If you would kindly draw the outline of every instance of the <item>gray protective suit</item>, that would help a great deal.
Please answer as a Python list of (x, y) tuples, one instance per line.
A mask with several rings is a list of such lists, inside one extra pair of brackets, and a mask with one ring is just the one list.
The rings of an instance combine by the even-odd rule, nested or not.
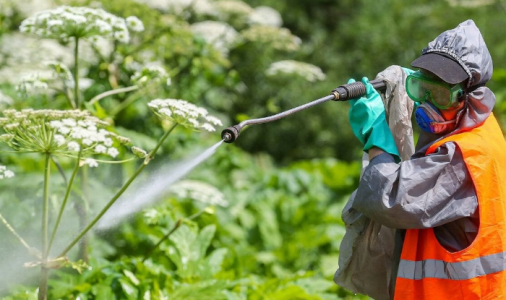
[(446, 136), (437, 136), (422, 132), (411, 159), (396, 163), (390, 154), (384, 153), (374, 158), (363, 170), (359, 187), (351, 196), (343, 212), (343, 219), (347, 227), (347, 232), (341, 245), (339, 267), (335, 276), (336, 283), (354, 292), (366, 294), (376, 299), (392, 299), (405, 229), (433, 228), (438, 241), (449, 251), (458, 251), (470, 245), (477, 233), (479, 225), (478, 204), (475, 190), (460, 150), (454, 143), (446, 143), (439, 147), (435, 153), (426, 156), (425, 151), (432, 143), (441, 138), (482, 125), (490, 114), (495, 103), (495, 96), (484, 84), (491, 78), (493, 69), (491, 57), (479, 30), (471, 19), (462, 23), (456, 28), (442, 33), (424, 49), (422, 53), (441, 52), (452, 56), (469, 73), (468, 92), (465, 106), (457, 117), (457, 128)]

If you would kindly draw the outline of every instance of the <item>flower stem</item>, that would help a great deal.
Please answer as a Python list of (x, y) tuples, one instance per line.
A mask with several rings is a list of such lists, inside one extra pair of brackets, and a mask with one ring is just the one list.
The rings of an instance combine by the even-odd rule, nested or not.
[(79, 101), (79, 64), (78, 49), (79, 43), (79, 39), (76, 35), (75, 39), (74, 58), (74, 83), (75, 81), (74, 90), (74, 101), (77, 107), (77, 109), (80, 109), (81, 105)]
[(173, 130), (178, 124), (179, 123), (174, 123), (161, 138), (158, 143), (155, 147), (148, 155), (149, 160), (145, 160), (145, 163), (143, 164), (147, 165), (149, 161), (150, 160), (153, 159), (158, 150), (161, 146), (165, 140)]
[[(81, 194), (82, 192), (81, 200), (75, 203), (74, 207), (78, 217), (79, 222), (79, 230), (84, 229), (88, 222), (87, 219), (87, 210), (89, 195), (88, 169), (89, 171), (88, 165), (84, 165), (81, 169)], [(85, 235), (80, 241), (79, 246), (79, 251), (78, 258), (82, 260), (87, 263), (89, 262), (88, 257), (88, 241), (89, 237)]]
[(43, 204), (42, 213), (43, 211), (42, 224), (42, 254), (41, 275), (39, 285), (39, 290), (38, 299), (43, 300), (47, 299), (47, 293), (48, 271), (46, 264), (48, 255), (47, 247), (48, 231), (49, 199), (49, 190), (50, 168), (51, 157), (50, 153), (46, 153), (45, 164), (44, 181)]
[(128, 87), (112, 90), (108, 91), (100, 94), (96, 96), (89, 101), (90, 106), (91, 105), (100, 100), (106, 97), (117, 94), (122, 93), (133, 91), (138, 89), (140, 88), (136, 85)]
[(44, 180), (43, 203), (42, 214), (43, 212), (42, 223), (42, 245), (43, 261), (47, 260), (47, 253), (48, 230), (49, 202), (49, 190), (50, 168), (50, 153), (46, 153), (45, 165)]
[(66, 83), (65, 80), (62, 80), (62, 82), (65, 87), (65, 88), (61, 89), (55, 88), (51, 88), (50, 86), (50, 89), (60, 93), (63, 94), (72, 108), (72, 109), (76, 109), (76, 106), (74, 102), (70, 93), (68, 87), (66, 87)]
[(39, 283), (38, 298), (38, 300), (46, 300), (47, 298), (48, 284), (48, 273), (49, 269), (45, 266), (45, 263), (43, 263), (41, 267), (41, 275)]
[(58, 257), (62, 257), (66, 255), (75, 244), (91, 229), (115, 202), (126, 190), (130, 185), (136, 178), (144, 169), (152, 158), (153, 158), (157, 151), (172, 131), (177, 125), (177, 123), (175, 123), (162, 137), (159, 141), (155, 148), (151, 151), (145, 161), (112, 198), (107, 204), (99, 213), (72, 241), (60, 254)]
[(66, 190), (65, 196), (60, 208), (60, 209), (56, 222), (54, 226), (49, 244), (46, 251), (49, 253), (55, 238), (60, 222), (70, 194), (75, 177), (79, 168), (80, 160), (82, 151), (80, 151), (78, 155), (77, 161), (74, 170), (72, 174)]

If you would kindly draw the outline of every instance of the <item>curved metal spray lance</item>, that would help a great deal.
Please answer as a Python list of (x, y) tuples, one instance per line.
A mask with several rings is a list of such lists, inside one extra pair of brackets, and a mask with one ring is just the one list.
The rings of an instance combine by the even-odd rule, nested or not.
[[(292, 114), (330, 100), (339, 101), (344, 101), (361, 97), (366, 94), (366, 86), (361, 82), (356, 82), (354, 83), (342, 85), (333, 90), (330, 95), (277, 114), (267, 117), (247, 120), (242, 122), (239, 124), (224, 129), (221, 134), (222, 140), (227, 143), (231, 143), (235, 141), (244, 127), (248, 125), (253, 125), (271, 122), (283, 118)], [(386, 90), (386, 83), (380, 79), (370, 81), (370, 82), (376, 90)]]

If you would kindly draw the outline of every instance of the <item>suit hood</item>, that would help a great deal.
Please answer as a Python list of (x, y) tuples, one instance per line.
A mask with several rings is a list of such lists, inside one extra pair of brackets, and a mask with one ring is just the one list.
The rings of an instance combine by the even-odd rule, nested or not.
[(468, 88), (480, 84), (484, 84), (491, 79), (493, 71), (493, 65), (491, 56), (479, 29), (475, 24), (473, 20), (468, 20), (461, 23), (455, 28), (441, 33), (438, 37), (428, 44), (428, 46), (422, 50), (422, 54), (433, 53), (442, 53), (450, 56), (459, 63), (469, 76)]
[(443, 53), (450, 56), (459, 63), (469, 76), (468, 85), (467, 83), (468, 92), (465, 100), (466, 104), (458, 116), (458, 127), (450, 134), (453, 134), (481, 126), (491, 113), (496, 101), (494, 93), (485, 85), (491, 78), (493, 71), (493, 66), (492, 59), (481, 33), (473, 20), (466, 20), (453, 29), (445, 31), (428, 44), (428, 46), (422, 50), (422, 54), (433, 53)]

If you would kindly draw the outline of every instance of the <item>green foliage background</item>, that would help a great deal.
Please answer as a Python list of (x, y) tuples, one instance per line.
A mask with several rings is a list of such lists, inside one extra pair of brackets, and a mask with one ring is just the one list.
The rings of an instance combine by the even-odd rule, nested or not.
[[(96, 231), (86, 247), (90, 267), (80, 273), (70, 268), (54, 272), (50, 282), (51, 299), (368, 299), (364, 296), (352, 294), (332, 282), (338, 259), (340, 242), (345, 231), (340, 215), (347, 198), (358, 183), (361, 150), (348, 125), (346, 103), (327, 103), (274, 123), (255, 126), (244, 131), (234, 145), (221, 145), (215, 155), (188, 175), (187, 179), (199, 180), (218, 188), (229, 203), (228, 207), (214, 207), (188, 198), (167, 194), (157, 203), (107, 231)], [(99, 117), (113, 119), (118, 132), (130, 136), (135, 144), (150, 149), (162, 133), (155, 118), (144, 105), (149, 99), (167, 97), (184, 99), (210, 109), (224, 120), (225, 127), (247, 119), (274, 114), (326, 95), (349, 78), (372, 77), (392, 64), (408, 67), (430, 40), (467, 19), (473, 19), (481, 30), (494, 60), (494, 75), (489, 85), (497, 97), (496, 114), (504, 125), (506, 109), (506, 41), (502, 30), (506, 25), (506, 1), (361, 0), (357, 1), (302, 0), (294, 1), (264, 0), (245, 0), (252, 7), (266, 4), (281, 12), (286, 28), (303, 40), (300, 50), (292, 52), (281, 51), (260, 43), (245, 42), (232, 49), (227, 58), (184, 29), (187, 24), (203, 20), (201, 16), (192, 14), (186, 19), (167, 15), (131, 0), (98, 1), (105, 10), (122, 17), (137, 15), (144, 23), (146, 31), (135, 37), (133, 44), (119, 46), (116, 53), (126, 61), (138, 59), (144, 50), (149, 50), (155, 58), (160, 59), (173, 78), (172, 86), (152, 88), (148, 94), (129, 95), (123, 94), (108, 98), (92, 109)], [(1, 155), (0, 163), (16, 166), (16, 181), (0, 181), (0, 209), (21, 232), (29, 235), (39, 226), (33, 222), (39, 215), (41, 159), (35, 156)], [(84, 204), (90, 216), (99, 210), (105, 198), (132, 172), (132, 165), (106, 167), (90, 171), (91, 202)], [(164, 146), (156, 166), (185, 158), (187, 154), (207, 148), (219, 140), (219, 134), (197, 134), (179, 129)], [(128, 86), (131, 72), (123, 63), (115, 64), (104, 56), (88, 67), (88, 76), (95, 81), (84, 93), (87, 99), (114, 87), (108, 79), (111, 73), (119, 72), (117, 86)], [(294, 59), (314, 64), (322, 68), (327, 77), (323, 82), (310, 83), (298, 77), (268, 77), (263, 74), (271, 62), (284, 59)], [(22, 274), (1, 281), (0, 290), (3, 299), (35, 299), (36, 269), (23, 269)], [(14, 108), (62, 108), (64, 103), (60, 94), (52, 99), (40, 95), (20, 100), (11, 84), (0, 84), (0, 89), (15, 99)], [(23, 16), (15, 13), (0, 16), (0, 44), (4, 35), (17, 31)], [(7, 230), (0, 225), (1, 248), (4, 253), (23, 251)], [(78, 230), (79, 222), (68, 222), (69, 226), (62, 234), (63, 243)], [(150, 252), (154, 245), (175, 226), (176, 231), (154, 251)], [(89, 1), (59, 1), (55, 4), (98, 5)], [(55, 175), (52, 191), (61, 192), (64, 188)], [(230, 19), (238, 31), (246, 26), (238, 20)], [(69, 209), (70, 219), (77, 218), (73, 209)], [(83, 254), (76, 251), (70, 255), (77, 259)], [(62, 161), (64, 168), (70, 168), (70, 162)]]

